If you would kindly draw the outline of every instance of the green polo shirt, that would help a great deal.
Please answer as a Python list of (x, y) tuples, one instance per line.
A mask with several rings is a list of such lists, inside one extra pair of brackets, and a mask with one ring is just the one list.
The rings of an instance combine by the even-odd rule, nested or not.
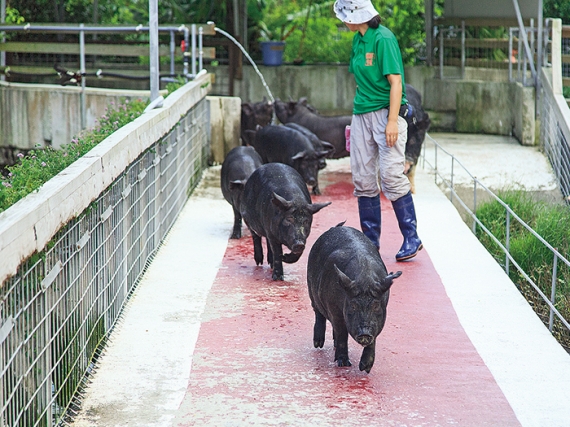
[(395, 36), (389, 29), (380, 25), (377, 29), (369, 28), (363, 36), (360, 32), (356, 32), (353, 39), (352, 50), (349, 66), (349, 72), (353, 73), (357, 84), (353, 110), (353, 114), (361, 114), (389, 107), (390, 101), (390, 85), (385, 75), (398, 74), (402, 76), (402, 105), (407, 103), (404, 78), (404, 69), (400, 50)]

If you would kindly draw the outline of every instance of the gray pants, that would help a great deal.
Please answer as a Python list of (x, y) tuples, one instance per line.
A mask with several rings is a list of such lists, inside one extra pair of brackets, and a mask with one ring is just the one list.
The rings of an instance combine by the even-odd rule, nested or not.
[(394, 201), (407, 194), (411, 188), (409, 180), (404, 174), (405, 158), (405, 146), (407, 138), (407, 123), (404, 118), (398, 116), (398, 124), (399, 134), (396, 144), (389, 148), (386, 144), (385, 128), (387, 123), (388, 109), (382, 109), (369, 113), (353, 115), (351, 124), (350, 147), (350, 160), (353, 182), (355, 187), (354, 195), (358, 197), (362, 196), (373, 197), (379, 194), (380, 190), (378, 182), (378, 171), (380, 175), (382, 191), (388, 200)]

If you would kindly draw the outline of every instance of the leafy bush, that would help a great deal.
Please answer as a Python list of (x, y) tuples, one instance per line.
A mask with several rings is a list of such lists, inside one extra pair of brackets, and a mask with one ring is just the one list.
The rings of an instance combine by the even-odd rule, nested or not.
[(71, 143), (59, 150), (49, 148), (31, 150), (26, 156), (19, 154), (20, 162), (13, 166), (7, 167), (10, 175), (0, 180), (0, 213), (29, 194), (37, 190), (46, 182), (89, 151), (105, 138), (123, 126), (127, 124), (142, 114), (148, 102), (141, 100), (130, 101), (126, 100), (123, 104), (116, 106), (112, 105), (105, 115), (98, 120), (98, 125), (92, 129), (81, 132)]
[[(570, 251), (570, 230), (567, 225), (570, 221), (570, 209), (566, 206), (534, 201), (527, 193), (520, 191), (509, 191), (498, 194), (499, 198), (505, 203), (528, 225), (563, 256), (568, 259)], [(516, 220), (511, 217), (510, 226), (510, 254), (516, 262), (528, 275), (549, 299), (551, 292), (553, 265), (553, 252)], [(490, 202), (481, 205), (476, 212), (478, 218), (502, 244), (506, 246), (506, 210), (499, 202)], [(509, 276), (546, 325), (549, 321), (549, 307), (519, 271), (512, 264), (509, 269)], [(570, 320), (570, 268), (560, 261), (557, 265), (555, 306), (565, 319)], [(481, 227), (477, 226), (476, 235), (501, 266), (505, 267), (505, 255), (495, 242), (487, 235)], [(555, 321), (553, 333), (562, 345), (570, 350), (570, 333), (559, 321)]]
[[(327, 62), (332, 63), (341, 62), (346, 63), (349, 59), (353, 35), (336, 17), (333, 11), (333, 1), (327, 0), (266, 0), (258, 2), (261, 8), (261, 20), (253, 28), (252, 36), (259, 40), (274, 39), (287, 41), (284, 54), (284, 61), (289, 62), (302, 58), (305, 63)], [(382, 24), (391, 30), (397, 37), (402, 53), (403, 60), (406, 65), (414, 64), (420, 52), (425, 51), (425, 25), (423, 0), (372, 0), (382, 19)], [(436, 1), (435, 16), (441, 16), (443, 1)], [(301, 40), (303, 44), (300, 52)], [(309, 19), (306, 21), (309, 10)]]

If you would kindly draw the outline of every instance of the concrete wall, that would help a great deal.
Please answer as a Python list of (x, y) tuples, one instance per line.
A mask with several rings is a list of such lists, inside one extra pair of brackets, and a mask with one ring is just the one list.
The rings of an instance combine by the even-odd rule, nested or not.
[(210, 164), (221, 164), (229, 151), (240, 144), (241, 103), (241, 99), (237, 97), (207, 96), (210, 113)]
[[(81, 131), (81, 88), (77, 87), (53, 85), (10, 83), (0, 81), (0, 148), (9, 146), (24, 149), (49, 146), (57, 148), (70, 143), (73, 137)], [(86, 88), (86, 124), (88, 129), (96, 125), (96, 120), (104, 115), (107, 108), (113, 104), (118, 104), (127, 99), (149, 99), (149, 91), (140, 91), (109, 89)]]
[[(523, 145), (535, 145), (535, 113), (534, 88), (523, 86), (517, 83), (508, 83), (508, 70), (489, 70), (474, 68), (465, 68), (465, 79), (453, 78), (440, 79), (438, 69), (425, 67), (413, 67), (405, 69), (405, 79), (422, 93), (424, 107), (429, 112), (432, 122), (432, 130), (452, 131), (470, 133), (484, 133), (515, 136)], [(354, 77), (349, 73), (347, 64), (334, 65), (282, 66), (274, 67), (258, 66), (274, 97), (286, 100), (290, 97), (296, 100), (302, 97), (307, 97), (310, 103), (323, 114), (343, 114), (350, 113), (355, 90)], [(234, 90), (236, 95), (244, 101), (259, 101), (269, 96), (260, 78), (251, 66), (243, 66), (243, 79), (236, 81)], [(216, 82), (213, 88), (213, 93), (221, 93), (227, 83), (227, 70), (223, 67), (216, 67), (208, 70), (216, 74)], [(445, 67), (444, 76), (459, 75), (459, 70), (455, 67)]]

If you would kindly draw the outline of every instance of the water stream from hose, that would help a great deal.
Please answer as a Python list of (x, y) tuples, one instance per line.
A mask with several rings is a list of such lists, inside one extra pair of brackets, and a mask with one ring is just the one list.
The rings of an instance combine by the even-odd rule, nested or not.
[(257, 66), (248, 53), (244, 48), (235, 38), (225, 31), (217, 27), (213, 27), (215, 31), (220, 33), (225, 36), (238, 46), (243, 53), (252, 65), (254, 69), (261, 79), (262, 83), (266, 90), (273, 104), (275, 100), (262, 74), (259, 70)]

